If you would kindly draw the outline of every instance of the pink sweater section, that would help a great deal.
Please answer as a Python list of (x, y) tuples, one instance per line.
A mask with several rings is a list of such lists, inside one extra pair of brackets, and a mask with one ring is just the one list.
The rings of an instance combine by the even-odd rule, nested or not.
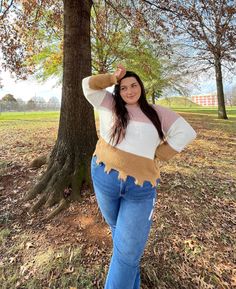
[[(153, 107), (156, 111), (162, 125), (162, 129), (165, 134), (166, 134), (171, 126), (180, 116), (176, 113), (166, 108), (159, 105), (152, 105)], [(130, 121), (131, 120), (139, 122), (143, 122), (150, 123), (150, 119), (140, 110), (142, 109), (137, 109), (137, 105), (128, 105), (126, 106), (129, 112), (130, 117)], [(100, 106), (105, 109), (112, 110), (114, 102), (113, 98), (111, 93), (107, 92)]]

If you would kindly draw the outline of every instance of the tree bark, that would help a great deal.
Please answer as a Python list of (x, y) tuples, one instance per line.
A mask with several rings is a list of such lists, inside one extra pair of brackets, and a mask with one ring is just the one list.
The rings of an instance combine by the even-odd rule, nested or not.
[(153, 91), (151, 95), (152, 100), (152, 104), (155, 104), (155, 93)]
[(224, 96), (223, 83), (222, 76), (221, 63), (220, 58), (216, 57), (215, 58), (215, 66), (216, 84), (217, 90), (218, 108), (218, 118), (221, 119), (228, 119), (226, 112)]
[(90, 162), (91, 156), (94, 150), (97, 138), (93, 110), (83, 95), (81, 82), (83, 78), (91, 74), (91, 57), (90, 34), (90, 13), (92, 1), (64, 0), (64, 34), (63, 77), (62, 98), (58, 136), (55, 145), (49, 159), (47, 170), (33, 189), (29, 191), (26, 197), (27, 200), (35, 198), (39, 194), (41, 195), (30, 211), (36, 211), (43, 205), (50, 206), (57, 205), (55, 209), (47, 218), (51, 218), (67, 206), (72, 200), (79, 199), (82, 186), (84, 183), (91, 184), (90, 175)]

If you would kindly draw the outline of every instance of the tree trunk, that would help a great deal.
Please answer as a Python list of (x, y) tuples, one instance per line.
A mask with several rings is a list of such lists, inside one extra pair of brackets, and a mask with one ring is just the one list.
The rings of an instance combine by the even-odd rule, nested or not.
[(152, 100), (152, 104), (155, 104), (155, 93), (154, 91), (151, 95)]
[(221, 119), (228, 119), (226, 112), (225, 105), (224, 95), (223, 84), (221, 67), (221, 63), (220, 58), (215, 57), (215, 66), (216, 84), (217, 90), (218, 108), (218, 118)]
[(41, 195), (30, 211), (36, 211), (44, 204), (48, 207), (57, 204), (56, 208), (47, 218), (52, 217), (68, 205), (72, 200), (79, 199), (83, 183), (90, 184), (90, 160), (97, 140), (93, 109), (83, 96), (81, 83), (83, 78), (91, 74), (91, 58), (90, 35), (90, 13), (92, 1), (64, 0), (64, 39), (63, 74), (62, 100), (58, 135), (57, 140), (50, 157), (47, 169), (45, 173), (33, 189), (29, 191), (26, 199), (33, 199), (39, 194)]

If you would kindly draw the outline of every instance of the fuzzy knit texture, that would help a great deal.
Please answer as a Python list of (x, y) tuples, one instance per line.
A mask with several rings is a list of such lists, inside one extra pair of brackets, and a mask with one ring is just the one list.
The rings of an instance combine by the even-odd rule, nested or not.
[(176, 113), (164, 107), (157, 105), (152, 105), (159, 117), (166, 142), (162, 142), (155, 127), (148, 117), (142, 112), (138, 104), (132, 105), (126, 105), (129, 115), (129, 122), (126, 131), (125, 137), (116, 146), (110, 141), (111, 135), (111, 130), (113, 123), (113, 110), (114, 102), (112, 94), (105, 89), (117, 83), (116, 76), (109, 74), (101, 74), (84, 78), (82, 82), (83, 91), (86, 98), (99, 113), (100, 137), (97, 143), (96, 148), (94, 153), (97, 157), (97, 163), (104, 163), (107, 174), (112, 169), (119, 171), (119, 178), (125, 180), (127, 176), (134, 177), (135, 183), (142, 186), (145, 180), (156, 186), (156, 180), (160, 178), (160, 170), (155, 158), (162, 160), (169, 160), (176, 154), (180, 152), (191, 142), (195, 139), (196, 133), (192, 127), (186, 122), (186, 120)]

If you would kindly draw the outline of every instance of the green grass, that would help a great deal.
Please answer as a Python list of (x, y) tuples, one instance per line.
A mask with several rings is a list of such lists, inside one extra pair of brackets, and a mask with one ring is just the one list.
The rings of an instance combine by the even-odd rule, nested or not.
[[(218, 113), (217, 111), (217, 107), (203, 107), (196, 104), (188, 100), (185, 107), (185, 99), (175, 97), (171, 102), (170, 106), (165, 99), (156, 101), (158, 102), (155, 103), (164, 106), (179, 112), (191, 113), (198, 114), (211, 115), (217, 117)], [(41, 111), (34, 112), (6, 112), (0, 113), (0, 121), (18, 121), (16, 120), (30, 121), (59, 120), (59, 111), (46, 111)], [(226, 107), (227, 112), (227, 116), (231, 118), (236, 118), (236, 106), (230, 107)], [(95, 112), (95, 118), (99, 117), (98, 116), (97, 112)]]
[[(200, 114), (216, 116), (218, 115), (218, 112), (217, 107), (205, 107), (191, 108), (175, 107), (177, 108), (172, 108), (176, 111), (190, 113)], [(230, 117), (236, 117), (236, 106), (232, 106), (234, 107), (226, 107), (227, 116)]]
[(37, 111), (33, 112), (4, 112), (0, 113), (0, 121), (4, 121), (21, 120), (43, 120), (47, 119), (51, 120), (52, 119), (58, 119), (59, 117), (59, 112), (57, 111)]
[(81, 256), (81, 248), (64, 247), (57, 250), (50, 247), (45, 250), (45, 248), (36, 252), (34, 246), (28, 249), (28, 258), (25, 254), (23, 257), (20, 250), (16, 252), (15, 256), (21, 256), (18, 261), (16, 257), (10, 257), (9, 262), (5, 262), (4, 265), (0, 263), (0, 275), (1, 289), (16, 288), (34, 289), (49, 288), (55, 289), (59, 288), (63, 289), (76, 288), (83, 288), (90, 289), (94, 288), (93, 285), (94, 278), (102, 272), (102, 269), (97, 266), (88, 271), (81, 265), (82, 258)]
[(5, 239), (10, 235), (11, 231), (7, 228), (3, 229), (0, 231), (0, 245), (5, 242)]
[[(158, 104), (169, 108), (179, 112), (193, 113), (198, 114), (202, 114), (216, 116), (217, 118), (218, 113), (218, 109), (217, 107), (213, 107), (201, 106), (190, 101), (190, 100), (179, 97), (173, 97), (169, 103), (166, 99), (163, 99), (156, 101), (157, 106)], [(228, 118), (229, 117), (236, 117), (236, 106), (228, 106), (226, 108)]]
[(189, 107), (196, 108), (201, 107), (201, 106), (191, 101), (190, 99), (182, 97), (170, 97), (172, 98), (164, 99), (160, 99), (156, 101), (156, 104), (173, 108), (180, 107)]

